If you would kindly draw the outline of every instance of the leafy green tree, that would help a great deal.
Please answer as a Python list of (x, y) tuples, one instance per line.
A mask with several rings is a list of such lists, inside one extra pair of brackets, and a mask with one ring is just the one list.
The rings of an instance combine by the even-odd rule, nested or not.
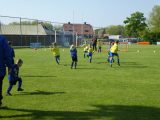
[(153, 8), (151, 14), (150, 12), (149, 21), (149, 27), (152, 32), (158, 32), (156, 33), (160, 32), (160, 5), (155, 5)]
[(103, 38), (103, 37), (105, 33), (105, 29), (100, 29), (98, 32), (97, 36), (99, 37), (97, 38)]
[(124, 33), (124, 26), (120, 25), (112, 25), (106, 28), (106, 33), (110, 34), (111, 35), (122, 35), (123, 37)]
[(53, 30), (60, 31), (64, 28), (63, 27), (62, 25), (54, 25), (53, 28)]
[[(36, 21), (21, 21), (21, 25), (37, 25), (37, 23), (42, 25), (43, 27), (47, 29), (52, 30), (54, 29), (52, 24), (47, 22), (39, 22), (35, 20)], [(9, 25), (20, 25), (20, 22), (11, 22), (13, 23), (9, 23)]]
[(149, 20), (149, 26), (151, 33), (152, 31), (152, 35), (153, 37), (152, 38), (156, 40), (154, 41), (160, 41), (160, 5), (155, 5), (153, 8), (151, 13), (150, 14), (148, 22)]
[(128, 36), (133, 36), (139, 38), (141, 33), (141, 32), (145, 30), (147, 26), (146, 22), (145, 24), (146, 18), (145, 19), (144, 14), (140, 12), (134, 12), (136, 13), (132, 13), (131, 16), (126, 18), (126, 20), (124, 20), (125, 28), (125, 30)]

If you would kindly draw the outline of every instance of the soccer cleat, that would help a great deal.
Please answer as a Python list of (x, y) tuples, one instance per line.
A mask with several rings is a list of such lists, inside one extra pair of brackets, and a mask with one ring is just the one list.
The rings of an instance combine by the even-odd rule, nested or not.
[(8, 92), (7, 94), (6, 92), (6, 96), (12, 96), (12, 94)]
[(17, 91), (23, 91), (25, 89), (19, 88), (18, 87)]

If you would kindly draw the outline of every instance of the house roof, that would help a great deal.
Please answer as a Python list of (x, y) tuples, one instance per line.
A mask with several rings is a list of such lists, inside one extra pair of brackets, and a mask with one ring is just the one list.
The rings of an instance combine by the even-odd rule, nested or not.
[(79, 35), (93, 35), (94, 34), (93, 27), (89, 24), (73, 24), (69, 23), (67, 24), (63, 24), (63, 27), (64, 31), (68, 31), (73, 32), (73, 31), (77, 33)]
[(54, 31), (48, 30), (44, 28), (40, 23), (37, 27), (37, 25), (20, 25), (22, 26), (18, 25), (1, 25), (0, 28), (0, 33), (6, 35), (54, 35)]

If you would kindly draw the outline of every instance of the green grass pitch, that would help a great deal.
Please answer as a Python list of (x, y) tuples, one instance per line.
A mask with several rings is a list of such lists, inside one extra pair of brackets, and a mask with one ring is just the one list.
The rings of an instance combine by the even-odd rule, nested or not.
[(11, 92), (13, 96), (4, 96), (8, 85), (7, 77), (5, 77), (3, 87), (3, 105), (0, 109), (0, 120), (160, 120), (160, 46), (144, 46), (130, 45), (128, 52), (119, 51), (121, 65), (120, 67), (114, 62), (112, 69), (107, 62), (107, 54), (104, 46), (101, 53), (94, 52), (93, 56), (93, 60), (90, 64), (88, 59), (83, 57), (83, 52), (82, 48), (78, 48), (78, 64), (77, 69), (70, 69), (71, 59), (68, 48), (60, 48), (61, 56), (60, 66), (56, 64), (54, 57), (49, 49), (40, 49), (36, 50), (30, 49), (15, 49), (16, 54), (16, 58), (22, 58), (24, 62), (23, 66), (20, 69), (20, 75), (22, 78), (24, 91), (20, 92), (16, 91), (18, 86), (14, 86)]

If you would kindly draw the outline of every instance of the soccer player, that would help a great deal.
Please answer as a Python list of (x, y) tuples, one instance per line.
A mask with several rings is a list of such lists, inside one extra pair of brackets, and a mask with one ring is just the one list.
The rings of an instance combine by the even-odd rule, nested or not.
[(2, 104), (2, 98), (3, 100), (2, 92), (3, 80), (6, 74), (6, 65), (9, 69), (9, 73), (12, 66), (12, 61), (10, 52), (8, 43), (7, 42), (5, 38), (5, 36), (4, 38), (1, 34), (0, 36), (0, 107)]
[(88, 50), (88, 55), (87, 56), (89, 57), (89, 61), (91, 64), (92, 60), (92, 56), (94, 52), (91, 46), (90, 46)]
[(92, 40), (92, 44), (94, 52), (95, 51), (97, 51), (97, 37), (94, 37)]
[(101, 49), (102, 43), (98, 38), (97, 44), (98, 48), (98, 52), (99, 52), (103, 51)]
[(12, 66), (10, 74), (8, 76), (9, 84), (6, 94), (7, 96), (11, 96), (11, 93), (10, 92), (14, 84), (15, 86), (17, 82), (18, 80), (18, 87), (17, 91), (23, 91), (22, 87), (21, 89), (22, 84), (22, 80), (19, 76), (18, 73), (19, 75), (19, 68), (22, 66), (23, 62), (21, 59), (18, 59), (16, 63), (17, 64), (15, 64)]
[(60, 52), (56, 42), (53, 43), (53, 48), (51, 48), (51, 50), (53, 53), (55, 57), (56, 63), (59, 64), (60, 60)]
[(84, 51), (84, 58), (85, 58), (88, 52), (89, 47), (87, 46), (86, 45), (83, 51)]
[[(109, 41), (109, 46), (108, 53), (108, 57), (107, 61), (110, 62), (110, 50), (111, 48), (114, 44), (115, 43), (111, 41), (110, 43)], [(114, 62), (114, 58), (112, 56), (112, 62)]]
[(72, 59), (71, 68), (72, 70), (74, 64), (75, 68), (76, 70), (77, 62), (78, 62), (77, 51), (76, 47), (73, 45), (71, 45), (70, 50), (71, 57)]
[(112, 68), (113, 57), (116, 56), (117, 56), (117, 60), (119, 67), (120, 65), (119, 56), (117, 52), (118, 50), (118, 45), (119, 41), (116, 41), (112, 47), (111, 46), (110, 53), (110, 65)]

